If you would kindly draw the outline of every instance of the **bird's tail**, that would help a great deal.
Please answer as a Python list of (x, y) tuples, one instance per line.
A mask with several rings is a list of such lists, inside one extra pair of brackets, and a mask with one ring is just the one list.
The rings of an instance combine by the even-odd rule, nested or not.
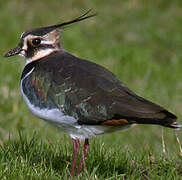
[(177, 117), (173, 114), (169, 112), (166, 110), (162, 111), (159, 113), (164, 115), (163, 116), (159, 118), (130, 118), (126, 120), (130, 123), (143, 124), (160, 125), (165, 127), (172, 128), (176, 130), (179, 130), (182, 126), (182, 125), (178, 124), (177, 119)]

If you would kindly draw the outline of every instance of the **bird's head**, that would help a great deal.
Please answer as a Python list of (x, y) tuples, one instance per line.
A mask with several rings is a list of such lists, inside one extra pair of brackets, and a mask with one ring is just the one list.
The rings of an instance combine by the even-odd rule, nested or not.
[(87, 17), (87, 14), (91, 11), (89, 10), (84, 14), (70, 21), (62, 23), (57, 25), (49, 26), (38, 28), (31, 30), (26, 31), (22, 33), (20, 41), (17, 47), (11, 50), (3, 56), (8, 57), (13, 56), (18, 54), (25, 57), (27, 61), (27, 63), (41, 58), (55, 51), (60, 49), (60, 33), (63, 28), (67, 25), (84, 20), (85, 19), (95, 16), (97, 14), (88, 15)]

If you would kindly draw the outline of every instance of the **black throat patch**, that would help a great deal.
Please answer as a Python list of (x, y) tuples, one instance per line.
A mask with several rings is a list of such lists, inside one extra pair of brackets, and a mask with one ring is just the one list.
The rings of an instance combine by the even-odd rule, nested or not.
[(21, 77), (21, 81), (34, 67), (35, 69), (36, 65), (40, 62), (38, 61), (32, 61), (32, 62), (26, 65), (23, 71)]

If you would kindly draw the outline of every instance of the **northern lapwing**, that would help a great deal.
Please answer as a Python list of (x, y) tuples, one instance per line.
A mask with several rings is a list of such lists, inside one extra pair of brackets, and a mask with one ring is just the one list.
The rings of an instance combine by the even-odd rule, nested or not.
[[(64, 132), (68, 133), (73, 142), (73, 158), (70, 172), (71, 176), (78, 175), (81, 171), (83, 165), (89, 148), (89, 138), (99, 135), (129, 128), (136, 124), (144, 124), (159, 125), (175, 129), (178, 129), (182, 126), (177, 123), (177, 117), (166, 109), (143, 98), (138, 96), (129, 89), (111, 72), (105, 68), (95, 63), (78, 58), (64, 50), (60, 44), (60, 33), (63, 28), (68, 25), (94, 16), (96, 14), (88, 15), (89, 11), (79, 17), (67, 22), (61, 24), (33, 29), (22, 33), (20, 42), (16, 48), (11, 50), (4, 57), (9, 57), (17, 54), (25, 57), (26, 63), (21, 78), (21, 92), (26, 103), (33, 114), (51, 124), (59, 128)], [(80, 163), (76, 172), (75, 171), (76, 160), (80, 149), (80, 140), (85, 140), (83, 147)]]

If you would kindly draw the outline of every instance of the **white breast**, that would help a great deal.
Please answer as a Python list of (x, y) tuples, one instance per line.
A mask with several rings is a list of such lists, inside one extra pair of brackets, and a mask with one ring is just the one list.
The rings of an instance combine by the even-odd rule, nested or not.
[[(48, 108), (41, 109), (30, 103), (29, 99), (27, 97), (24, 93), (23, 91), (22, 84), (23, 79), (22, 78), (20, 86), (21, 92), (23, 96), (23, 98), (31, 111), (34, 115), (49, 122), (51, 122), (55, 124), (63, 124), (72, 126), (76, 124), (77, 124), (77, 122), (75, 118), (64, 114), (61, 110), (56, 108), (52, 109), (48, 109)], [(29, 75), (27, 74), (24, 78), (25, 78)], [(28, 73), (30, 74), (33, 70)]]

